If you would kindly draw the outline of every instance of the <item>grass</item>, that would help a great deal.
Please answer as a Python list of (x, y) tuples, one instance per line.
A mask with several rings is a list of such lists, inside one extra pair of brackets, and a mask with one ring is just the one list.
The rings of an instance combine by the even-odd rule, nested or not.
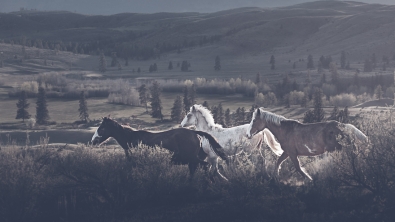
[(0, 217), (5, 221), (152, 221), (319, 221), (392, 221), (395, 215), (392, 210), (394, 203), (394, 187), (390, 178), (394, 177), (393, 164), (394, 158), (393, 147), (394, 137), (389, 131), (388, 114), (378, 113), (366, 113), (366, 118), (359, 122), (361, 129), (371, 132), (370, 136), (371, 144), (363, 149), (347, 146), (340, 152), (302, 160), (307, 170), (314, 177), (313, 181), (301, 180), (300, 175), (296, 174), (290, 160), (284, 162), (280, 177), (276, 177), (272, 169), (276, 158), (269, 150), (265, 150), (265, 168), (262, 157), (255, 151), (249, 155), (242, 154), (232, 158), (228, 165), (221, 161), (220, 169), (229, 179), (229, 183), (217, 178), (212, 182), (203, 170), (199, 169), (192, 180), (188, 180), (188, 168), (171, 164), (169, 151), (141, 146), (131, 148), (131, 161), (126, 161), (122, 149), (118, 146), (91, 147), (80, 144), (71, 146), (41, 144), (37, 146), (19, 146), (11, 144), (2, 145), (0, 152)]

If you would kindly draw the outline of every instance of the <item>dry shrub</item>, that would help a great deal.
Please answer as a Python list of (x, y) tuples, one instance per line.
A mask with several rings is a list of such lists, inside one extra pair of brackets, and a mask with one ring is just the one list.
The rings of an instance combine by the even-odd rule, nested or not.
[(354, 94), (350, 94), (344, 93), (334, 96), (330, 97), (330, 101), (334, 106), (341, 107), (352, 106), (356, 104), (357, 100), (357, 99)]

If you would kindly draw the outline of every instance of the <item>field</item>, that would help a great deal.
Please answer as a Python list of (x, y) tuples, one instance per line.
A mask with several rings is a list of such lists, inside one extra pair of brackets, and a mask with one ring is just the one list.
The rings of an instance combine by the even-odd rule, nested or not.
[[(129, 13), (106, 16), (89, 16), (66, 12), (30, 12), (0, 13), (0, 42), (0, 221), (319, 221), (394, 221), (395, 189), (393, 108), (395, 91), (394, 78), (395, 72), (394, 7), (354, 2), (321, 1), (276, 9), (243, 8), (212, 13), (171, 13), (141, 14)], [(277, 158), (267, 146), (232, 157), (228, 164), (220, 160), (220, 171), (229, 178), (229, 183), (201, 169), (190, 180), (187, 166), (174, 165), (170, 160), (171, 152), (157, 148), (141, 146), (131, 148), (131, 160), (127, 161), (121, 148), (113, 139), (100, 146), (93, 146), (89, 143), (102, 118), (109, 115), (118, 122), (135, 128), (154, 131), (180, 127), (180, 121), (171, 119), (171, 111), (177, 95), (184, 99), (184, 87), (197, 89), (194, 103), (202, 104), (206, 101), (213, 112), (218, 105), (230, 110), (230, 127), (251, 122), (250, 110), (253, 105), (300, 122), (307, 121), (308, 112), (318, 107), (325, 111), (322, 121), (335, 120), (352, 123), (369, 137), (369, 142), (358, 146), (348, 145), (341, 151), (314, 157), (301, 157), (302, 164), (313, 177), (312, 181), (304, 179), (297, 173), (289, 159), (285, 161), (279, 175), (273, 170)], [(160, 83), (163, 120), (152, 117), (150, 103), (147, 113), (136, 89), (145, 83), (149, 88), (155, 80)], [(39, 84), (46, 90), (49, 120), (46, 124), (35, 124), (38, 89)], [(17, 112), (16, 104), (22, 91), (27, 92), (31, 118), (27, 120), (15, 119)], [(79, 109), (80, 91), (85, 91), (89, 118), (89, 122), (80, 122)], [(105, 54), (106, 72), (99, 71), (101, 51)], [(341, 54), (344, 49), (349, 68), (341, 67)], [(189, 71), (180, 71), (183, 60), (190, 62)], [(216, 56), (220, 57), (221, 70), (214, 70)], [(275, 68), (271, 69), (269, 62), (271, 55), (275, 55)], [(307, 68), (308, 58), (312, 54), (314, 67)], [(118, 64), (110, 66), (115, 54)], [(156, 71), (148, 71), (154, 63), (157, 67)], [(345, 144), (350, 138), (338, 139)], [(243, 106), (246, 115), (238, 113)], [(171, 60), (174, 69), (167, 69)], [(330, 58), (326, 68), (323, 61)], [(340, 108), (333, 118), (335, 107)], [(371, 63), (371, 71), (365, 67)]]
[(307, 171), (313, 176), (313, 181), (302, 180), (294, 170), (290, 161), (286, 161), (280, 173), (281, 180), (272, 170), (275, 158), (270, 150), (264, 150), (263, 155), (264, 159), (255, 151), (249, 155), (243, 154), (235, 157), (227, 164), (220, 162), (220, 169), (229, 179), (229, 183), (215, 177), (213, 182), (203, 170), (199, 170), (190, 181), (187, 167), (170, 164), (170, 153), (159, 148), (135, 147), (131, 149), (131, 160), (127, 162), (119, 146), (109, 145), (101, 148), (82, 145), (41, 144), (20, 146), (9, 144), (3, 144), (0, 151), (1, 199), (0, 217), (8, 221), (56, 221), (60, 220), (75, 221), (204, 221), (357, 221), (393, 221), (394, 188), (393, 179), (394, 175), (393, 161), (394, 155), (392, 129), (388, 120), (391, 116), (378, 112), (368, 114), (359, 122), (362, 129), (370, 132), (369, 137), (371, 143), (362, 147), (346, 146), (342, 151), (313, 158), (301, 158)]

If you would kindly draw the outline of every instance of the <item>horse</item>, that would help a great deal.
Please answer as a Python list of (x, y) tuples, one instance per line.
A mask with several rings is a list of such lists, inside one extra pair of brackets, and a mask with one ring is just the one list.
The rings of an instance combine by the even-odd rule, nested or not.
[[(184, 118), (181, 123), (181, 127), (195, 126), (197, 130), (208, 132), (216, 138), (223, 148), (226, 155), (231, 156), (240, 153), (243, 149), (237, 149), (240, 145), (244, 145), (244, 149), (249, 148), (247, 149), (251, 149), (256, 147), (260, 147), (263, 141), (276, 153), (282, 150), (280, 145), (275, 139), (273, 135), (269, 130), (265, 130), (262, 132), (256, 135), (251, 139), (247, 139), (245, 135), (246, 135), (249, 125), (250, 124), (246, 124), (229, 128), (223, 128), (220, 124), (215, 124), (214, 119), (211, 113), (208, 109), (201, 105), (196, 104), (191, 107), (189, 112)], [(211, 155), (209, 159), (209, 163), (212, 164), (217, 165), (218, 156)]]
[(279, 157), (276, 164), (276, 170), (278, 174), (282, 163), (289, 157), (295, 166), (296, 170), (305, 178), (312, 180), (311, 176), (301, 167), (297, 156), (314, 156), (322, 154), (326, 152), (332, 152), (336, 150), (341, 150), (342, 146), (337, 139), (339, 137), (349, 136), (353, 138), (356, 143), (367, 142), (368, 138), (361, 131), (351, 124), (345, 124), (335, 121), (331, 121), (307, 124), (300, 123), (299, 121), (288, 119), (282, 116), (263, 110), (263, 108), (259, 108), (255, 110), (247, 132), (247, 137), (250, 138), (264, 129), (268, 129), (277, 139), (281, 145), (281, 152), (276, 153)]
[[(129, 126), (122, 125), (107, 117), (104, 117), (101, 124), (94, 134), (91, 141), (93, 145), (101, 144), (111, 137), (115, 139), (120, 146), (124, 149), (126, 157), (129, 159), (129, 148), (138, 146), (141, 143), (151, 147), (158, 146), (173, 152), (171, 160), (174, 164), (188, 164), (191, 179), (199, 165), (206, 167), (208, 163), (203, 160), (208, 156), (202, 147), (208, 148), (218, 156), (227, 161), (227, 156), (223, 153), (221, 145), (217, 141), (216, 139), (206, 132), (196, 131), (183, 128), (178, 128), (165, 131), (155, 132), (151, 132), (143, 130), (136, 130)], [(219, 172), (215, 171), (221, 176), (222, 176)]]

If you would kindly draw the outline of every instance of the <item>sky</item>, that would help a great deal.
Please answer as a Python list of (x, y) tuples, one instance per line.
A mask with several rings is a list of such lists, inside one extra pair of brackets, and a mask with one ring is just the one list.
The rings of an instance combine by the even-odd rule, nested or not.
[[(63, 10), (85, 14), (101, 14), (106, 15), (127, 12), (144, 13), (167, 12), (212, 12), (234, 8), (251, 6), (262, 7), (275, 7), (286, 6), (316, 0), (0, 0), (0, 12), (4, 12), (19, 11), (21, 7), (28, 9), (34, 9), (47, 11), (58, 10)], [(395, 0), (355, 0), (361, 2), (386, 4), (395, 5)]]

